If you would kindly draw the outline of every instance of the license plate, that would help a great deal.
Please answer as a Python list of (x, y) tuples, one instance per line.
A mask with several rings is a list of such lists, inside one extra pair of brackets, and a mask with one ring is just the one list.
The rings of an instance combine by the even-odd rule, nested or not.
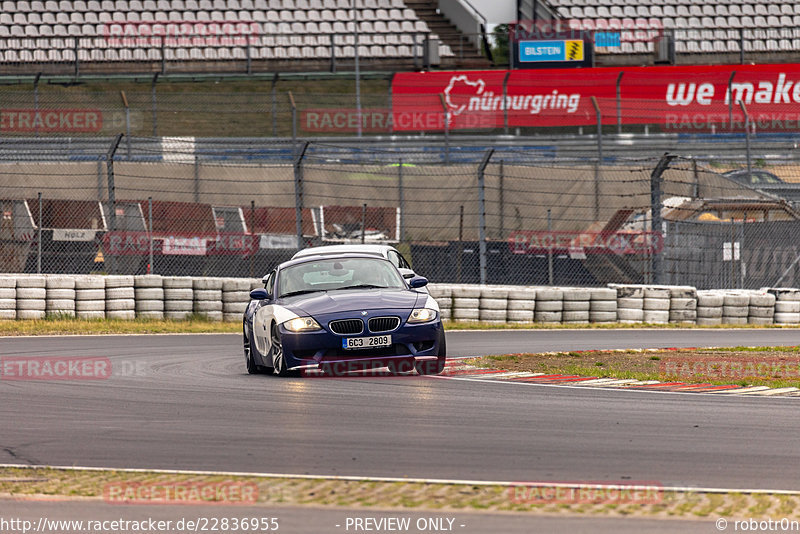
[(344, 338), (342, 341), (342, 345), (343, 349), (366, 349), (392, 346), (392, 339), (391, 335), (381, 335), (383, 336), (362, 337)]

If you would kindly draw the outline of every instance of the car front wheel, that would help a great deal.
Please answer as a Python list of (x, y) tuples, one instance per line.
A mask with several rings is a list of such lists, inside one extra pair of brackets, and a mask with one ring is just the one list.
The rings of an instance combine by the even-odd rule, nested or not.
[(280, 377), (299, 376), (299, 372), (288, 370), (283, 351), (280, 335), (277, 324), (273, 322), (271, 329), (272, 360), (274, 363), (274, 373)]

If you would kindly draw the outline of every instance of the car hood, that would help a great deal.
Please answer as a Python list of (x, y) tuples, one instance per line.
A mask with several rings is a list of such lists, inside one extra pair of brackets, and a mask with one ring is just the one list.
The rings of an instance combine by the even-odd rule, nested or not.
[(422, 295), (414, 291), (401, 289), (358, 289), (356, 290), (335, 290), (280, 299), (278, 303), (300, 315), (321, 315), (330, 313), (357, 310), (390, 309), (411, 309), (417, 307), (420, 298), (427, 298), (427, 295)]

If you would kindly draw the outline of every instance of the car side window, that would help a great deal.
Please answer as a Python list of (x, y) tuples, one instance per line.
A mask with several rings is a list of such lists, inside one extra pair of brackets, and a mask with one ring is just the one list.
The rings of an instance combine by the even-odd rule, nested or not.
[(408, 269), (412, 269), (410, 265), (401, 254), (398, 253), (399, 259), (399, 267)]
[(265, 288), (270, 297), (272, 297), (274, 293), (274, 286), (276, 271), (273, 270), (269, 275), (265, 283)]
[(387, 255), (389, 260), (394, 266), (399, 268), (402, 267), (400, 255), (397, 252), (390, 250)]

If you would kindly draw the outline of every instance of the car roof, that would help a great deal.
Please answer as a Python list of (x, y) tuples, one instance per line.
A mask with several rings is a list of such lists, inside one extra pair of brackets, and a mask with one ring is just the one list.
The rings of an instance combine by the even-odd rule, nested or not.
[(291, 266), (302, 263), (321, 260), (329, 260), (335, 258), (357, 258), (378, 259), (382, 261), (389, 261), (381, 256), (377, 256), (376, 254), (352, 252), (343, 252), (335, 255), (331, 253), (325, 254), (311, 254), (300, 257), (293, 258), (282, 263), (277, 266), (278, 270)]
[(357, 253), (378, 254), (383, 255), (389, 250), (396, 250), (393, 246), (380, 244), (339, 244), (337, 245), (328, 245), (303, 249), (294, 254), (293, 258), (305, 257), (312, 255), (347, 253)]

